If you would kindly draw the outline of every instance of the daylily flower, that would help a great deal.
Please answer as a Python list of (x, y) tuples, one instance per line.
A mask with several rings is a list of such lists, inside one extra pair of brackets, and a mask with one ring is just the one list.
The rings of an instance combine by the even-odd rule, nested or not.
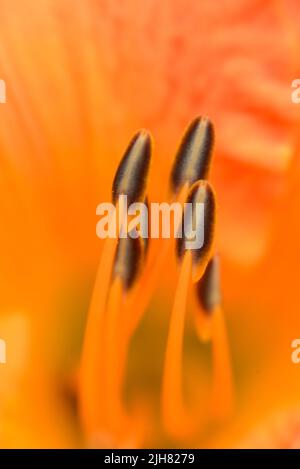
[[(299, 7), (297, 1), (227, 0), (214, 1), (102, 0), (1, 0), (0, 35), (0, 79), (6, 80), (7, 104), (0, 104), (1, 186), (1, 263), (0, 274), (1, 296), (0, 337), (7, 341), (7, 364), (0, 364), (0, 447), (82, 447), (86, 446), (179, 447), (297, 446), (297, 413), (300, 385), (298, 367), (290, 361), (291, 341), (300, 334), (298, 282), (299, 246), (299, 107), (291, 102), (291, 81), (299, 76)], [(201, 272), (202, 284), (192, 284), (189, 254), (178, 258), (174, 246), (168, 244), (165, 258), (152, 278), (145, 264), (159, 257), (161, 242), (150, 242), (146, 259), (133, 287), (146, 293), (129, 297), (120, 328), (110, 320), (104, 331), (110, 333), (103, 352), (86, 331), (94, 299), (105, 298), (106, 318), (119, 318), (123, 287), (118, 280), (112, 287), (109, 277), (95, 276), (106, 252), (106, 273), (115, 266), (115, 246), (100, 241), (95, 234), (97, 204), (110, 200), (114, 178), (130, 139), (141, 129), (149, 129), (154, 139), (146, 192), (149, 201), (164, 201), (168, 199), (170, 176), (180, 142), (190, 122), (199, 115), (208, 116), (215, 129), (215, 143), (208, 182), (192, 182), (213, 188), (217, 203), (213, 246)], [(179, 386), (183, 414), (170, 419), (176, 396), (169, 394), (182, 370)], [(82, 390), (83, 357), (99, 366), (100, 375), (89, 375), (86, 388)], [(214, 269), (215, 253), (219, 252), (222, 299), (213, 303), (211, 293), (218, 291)], [(212, 304), (221, 319), (211, 332), (208, 317), (196, 313)], [(116, 330), (124, 332), (118, 353), (114, 347)], [(286, 428), (284, 440), (277, 434), (278, 420)], [(218, 337), (216, 350), (212, 360), (210, 339)], [(106, 380), (105, 391), (95, 395), (103, 376)], [(102, 418), (102, 410), (114, 416), (113, 422)], [(220, 400), (226, 387), (229, 397), (226, 404)], [(130, 261), (125, 257), (118, 266), (128, 266)], [(182, 200), (192, 193), (188, 186)], [(174, 358), (180, 352), (181, 367)]]

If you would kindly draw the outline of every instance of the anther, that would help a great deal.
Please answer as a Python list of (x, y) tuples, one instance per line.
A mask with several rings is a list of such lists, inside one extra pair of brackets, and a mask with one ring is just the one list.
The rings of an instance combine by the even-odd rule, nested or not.
[[(187, 250), (191, 250), (193, 265), (193, 281), (195, 282), (199, 280), (203, 274), (211, 255), (214, 238), (216, 211), (216, 202), (214, 192), (210, 184), (206, 181), (198, 181), (192, 187), (189, 192), (184, 211), (182, 223), (182, 237), (178, 238), (177, 243), (177, 254), (180, 261)], [(193, 235), (193, 241), (190, 240)], [(199, 209), (202, 207), (203, 211)]]
[(209, 119), (205, 117), (198, 117), (192, 121), (185, 133), (176, 155), (175, 160), (171, 174), (171, 189), (173, 193), (177, 194), (186, 182), (190, 186), (198, 180), (201, 179), (207, 179), (209, 172), (213, 147), (214, 141), (214, 130), (213, 125)]

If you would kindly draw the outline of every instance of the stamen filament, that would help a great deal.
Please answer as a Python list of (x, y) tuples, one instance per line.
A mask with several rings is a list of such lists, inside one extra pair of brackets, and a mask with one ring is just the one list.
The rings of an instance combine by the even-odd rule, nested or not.
[[(103, 359), (104, 327), (104, 320), (107, 300), (111, 283), (111, 279), (118, 239), (107, 238), (104, 243), (102, 254), (97, 274), (87, 318), (87, 322), (83, 346), (80, 369), (79, 390), (80, 413), (83, 426), (87, 435), (91, 434), (100, 428), (103, 421), (104, 412), (103, 385)], [(116, 211), (118, 217), (119, 211), (123, 212), (126, 208), (117, 204)]]
[(113, 262), (117, 245), (117, 240), (113, 239), (107, 239), (104, 243), (104, 247), (97, 275), (88, 315), (87, 323), (84, 340), (80, 371), (79, 393), (80, 397), (80, 410), (82, 422), (85, 430), (87, 434), (92, 433), (98, 429), (103, 419), (103, 361), (101, 357), (103, 353), (103, 337), (104, 321), (106, 302), (109, 289)]
[(212, 337), (212, 318), (205, 313), (198, 305), (195, 309), (196, 310), (194, 316), (193, 314), (196, 332), (198, 337), (201, 342), (206, 343), (210, 341)]
[(120, 366), (121, 352), (121, 337), (122, 331), (120, 327), (120, 314), (122, 310), (122, 303), (123, 291), (121, 279), (117, 277), (113, 282), (110, 290), (107, 308), (105, 326), (105, 353), (104, 353), (105, 399), (106, 408), (105, 408), (108, 426), (115, 430), (123, 427), (122, 422), (125, 417), (122, 401), (122, 375)]

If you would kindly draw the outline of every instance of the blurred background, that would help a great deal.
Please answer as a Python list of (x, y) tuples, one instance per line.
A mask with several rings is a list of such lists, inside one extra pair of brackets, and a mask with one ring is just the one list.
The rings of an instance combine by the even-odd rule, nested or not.
[[(197, 115), (207, 115), (215, 125), (216, 141), (211, 178), (218, 198), (217, 244), (222, 260), (222, 288), (236, 387), (236, 410), (233, 417), (221, 425), (207, 425), (189, 439), (180, 442), (171, 440), (161, 427), (159, 407), (163, 360), (169, 319), (177, 276), (175, 259), (167, 263), (149, 307), (132, 341), (128, 362), (126, 381), (127, 400), (148, 427), (138, 446), (147, 447), (300, 447), (300, 366), (291, 362), (291, 341), (300, 336), (299, 251), (300, 227), (299, 106), (291, 102), (291, 82), (300, 76), (300, 8), (297, 0), (188, 0), (5, 0), (0, 0), (0, 78), (6, 82), (7, 102), (0, 107), (0, 336), (7, 343), (7, 364), (0, 364), (0, 447), (83, 447), (88, 444), (78, 416), (77, 376), (86, 318), (102, 246), (95, 233), (97, 204), (110, 200), (114, 173), (129, 140), (140, 127), (150, 129), (155, 142), (149, 185), (149, 200), (164, 201), (174, 155), (186, 126)], [(199, 344), (189, 320), (187, 325), (184, 368), (186, 391), (191, 408), (205, 396), (211, 377), (210, 345)]]

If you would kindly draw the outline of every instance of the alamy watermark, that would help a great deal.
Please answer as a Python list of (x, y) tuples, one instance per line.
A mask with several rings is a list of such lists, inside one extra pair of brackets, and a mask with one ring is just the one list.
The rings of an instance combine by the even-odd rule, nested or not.
[(300, 362), (300, 339), (298, 338), (299, 339), (294, 339), (291, 343), (291, 347), (293, 350), (291, 354), (291, 361), (295, 364), (299, 364)]
[(4, 80), (0, 79), (0, 104), (5, 104), (6, 102), (6, 84)]
[(123, 209), (116, 210), (115, 204), (109, 203), (101, 203), (97, 206), (96, 213), (100, 218), (96, 226), (96, 234), (100, 239), (111, 238), (139, 238), (137, 237), (158, 239), (159, 238), (185, 238), (185, 249), (200, 249), (204, 243), (204, 235), (205, 203), (188, 203), (182, 204), (178, 202), (168, 203), (133, 203), (127, 206), (127, 195), (119, 195), (118, 207)]

